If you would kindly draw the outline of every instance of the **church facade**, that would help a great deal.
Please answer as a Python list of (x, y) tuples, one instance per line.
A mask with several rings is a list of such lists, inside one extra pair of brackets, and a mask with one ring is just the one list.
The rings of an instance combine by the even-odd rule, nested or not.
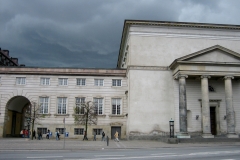
[(174, 119), (174, 127), (175, 135), (179, 138), (189, 138), (193, 136), (200, 136), (204, 138), (213, 138), (219, 135), (225, 135), (230, 138), (239, 138), (240, 130), (240, 42), (240, 26), (232, 25), (151, 21), (126, 20), (124, 24), (117, 65), (117, 69), (84, 69), (50, 68), (10, 67), (0, 67), (1, 84), (0, 89), (1, 94), (0, 105), (0, 132), (2, 136), (18, 134), (21, 128), (26, 126), (24, 118), (25, 108), (33, 101), (40, 105), (44, 104), (45, 109), (38, 113), (46, 115), (35, 125), (35, 129), (56, 131), (63, 128), (63, 120), (65, 116), (66, 130), (71, 138), (82, 138), (83, 126), (74, 124), (74, 115), (73, 108), (79, 101), (93, 101), (98, 108), (98, 124), (89, 127), (88, 133), (98, 132), (99, 137), (103, 130), (110, 138), (116, 130), (120, 131), (121, 138), (150, 138), (161, 136), (169, 131), (169, 121)]

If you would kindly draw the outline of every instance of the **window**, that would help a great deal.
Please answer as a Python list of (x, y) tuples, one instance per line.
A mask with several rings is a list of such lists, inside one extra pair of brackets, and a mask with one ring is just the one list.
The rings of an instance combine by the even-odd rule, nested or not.
[(121, 86), (121, 79), (113, 79), (112, 82), (112, 86)]
[(95, 113), (100, 115), (104, 113), (102, 113), (103, 107), (103, 98), (94, 98), (95, 108)]
[(84, 129), (82, 128), (74, 128), (74, 135), (83, 135), (84, 133)]
[(94, 81), (94, 85), (97, 86), (103, 86), (103, 79), (95, 79)]
[(102, 133), (102, 129), (93, 129), (93, 133), (96, 132), (96, 135), (101, 135)]
[(112, 114), (116, 115), (120, 115), (121, 109), (121, 99), (119, 98), (116, 98), (112, 99)]
[(66, 114), (66, 104), (67, 98), (63, 97), (59, 97), (58, 100), (58, 112), (56, 113), (61, 114)]
[(25, 85), (26, 83), (26, 78), (24, 77), (17, 77), (16, 80), (16, 84), (19, 85)]
[(56, 133), (58, 130), (60, 134), (64, 134), (64, 128), (56, 128)]
[(45, 114), (48, 113), (48, 109), (49, 97), (40, 97), (40, 108), (39, 113)]
[(85, 81), (87, 80), (85, 79), (77, 78), (77, 85), (81, 86), (85, 86), (86, 85)]
[(68, 79), (66, 78), (59, 78), (59, 83), (57, 83), (61, 86), (65, 86), (68, 85)]
[(40, 81), (41, 85), (50, 85), (50, 78), (41, 78)]
[(211, 86), (209, 86), (209, 92), (215, 92), (215, 89)]
[(36, 134), (37, 134), (39, 130), (42, 134), (46, 134), (47, 132), (47, 128), (37, 128), (37, 130)]
[(85, 98), (83, 97), (76, 97), (76, 108), (77, 106), (76, 110), (76, 114), (84, 114), (84, 107), (83, 109), (82, 104), (86, 103), (85, 102)]

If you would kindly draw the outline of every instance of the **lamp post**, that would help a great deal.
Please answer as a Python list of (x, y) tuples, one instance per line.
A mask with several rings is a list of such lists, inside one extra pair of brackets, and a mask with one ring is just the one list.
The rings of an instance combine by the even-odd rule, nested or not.
[(170, 121), (169, 120), (170, 132), (170, 138), (174, 138), (174, 120), (172, 120), (172, 117)]

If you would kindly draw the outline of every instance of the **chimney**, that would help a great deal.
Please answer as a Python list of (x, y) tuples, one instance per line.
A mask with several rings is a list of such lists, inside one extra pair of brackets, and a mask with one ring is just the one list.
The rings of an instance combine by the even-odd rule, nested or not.
[(18, 58), (12, 58), (10, 59), (18, 65)]
[(9, 50), (3, 50), (3, 52), (5, 55), (9, 57)]

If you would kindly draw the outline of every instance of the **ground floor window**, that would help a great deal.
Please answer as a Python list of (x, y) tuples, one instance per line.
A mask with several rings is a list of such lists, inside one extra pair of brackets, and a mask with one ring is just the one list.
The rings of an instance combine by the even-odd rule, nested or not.
[(37, 134), (39, 130), (42, 134), (46, 134), (47, 132), (47, 128), (37, 128)]
[(60, 134), (64, 134), (64, 128), (56, 128), (56, 131), (59, 131)]
[(102, 129), (93, 129), (93, 133), (96, 132), (96, 135), (101, 135), (102, 133)]
[(83, 135), (84, 131), (84, 129), (82, 128), (74, 128), (74, 135)]

